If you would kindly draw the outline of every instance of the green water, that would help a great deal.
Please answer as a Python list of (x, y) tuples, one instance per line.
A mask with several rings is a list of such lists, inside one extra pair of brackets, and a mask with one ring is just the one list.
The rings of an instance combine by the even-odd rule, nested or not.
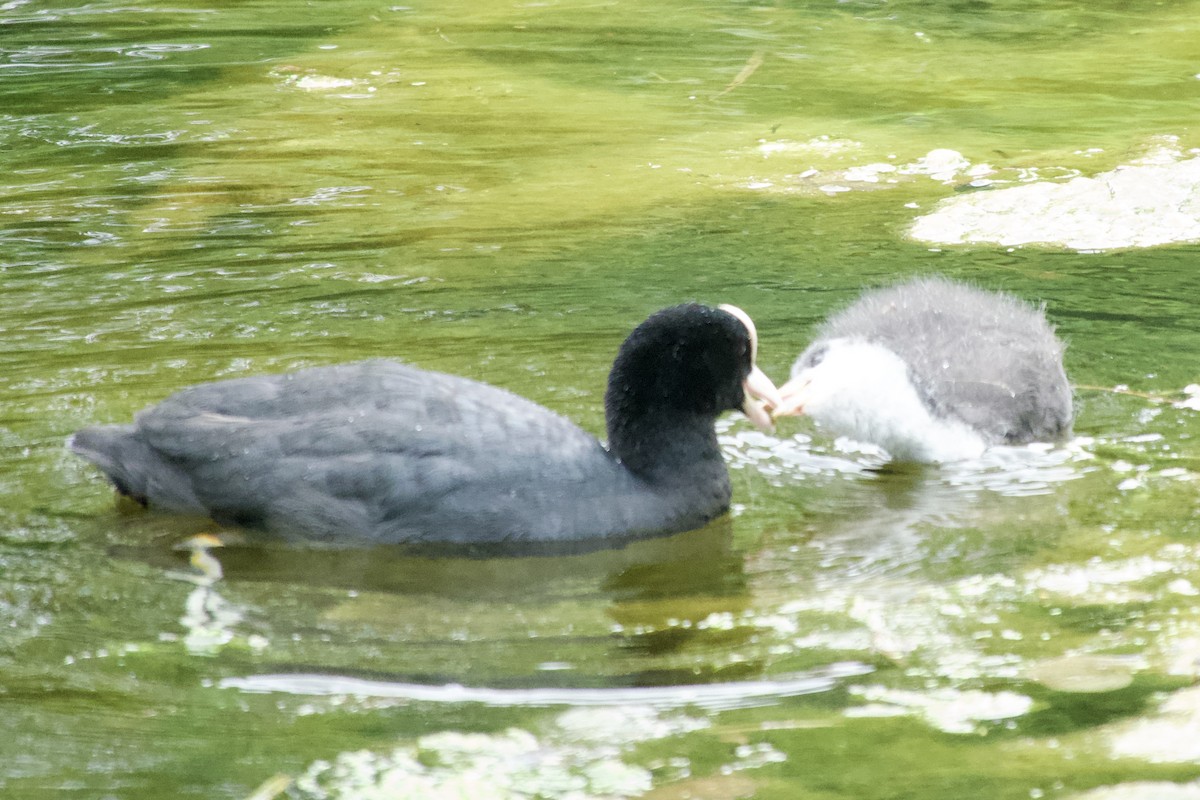
[[(1035, 169), (1048, 179), (1113, 170), (1170, 141), (1182, 152), (1195, 146), (1200, 4), (1003, 2), (551, 3), (176, 2), (166, 6), (14, 0), (0, 6), (0, 794), (7, 798), (244, 798), (275, 773), (297, 776), (344, 753), (415, 748), (436, 761), (440, 734), (530, 731), (551, 755), (568, 746), (563, 705), (302, 691), (283, 682), (260, 694), (239, 682), (284, 673), (368, 679), (379, 685), (570, 690), (782, 682), (854, 665), (806, 694), (787, 692), (732, 710), (674, 699), (659, 708), (663, 731), (572, 751), (581, 763), (611, 757), (652, 776), (651, 798), (1065, 798), (1097, 786), (1200, 778), (1200, 754), (1188, 751), (1200, 713), (1181, 691), (1200, 675), (1199, 413), (1133, 395), (1080, 388), (1075, 441), (1053, 451), (968, 467), (882, 473), (797, 421), (764, 438), (736, 418), (721, 429), (735, 484), (735, 513), (704, 531), (589, 556), (478, 561), (234, 547), (218, 552), (225, 579), (201, 586), (175, 545), (205, 524), (121, 511), (94, 471), (62, 451), (62, 439), (83, 424), (121, 420), (183, 384), (381, 355), (488, 381), (532, 398), (600, 433), (603, 378), (620, 339), (653, 309), (687, 299), (739, 304), (757, 320), (765, 370), (780, 381), (818, 321), (869, 285), (934, 271), (1044, 302), (1067, 347), (1072, 382), (1178, 398), (1198, 374), (1196, 245), (1081, 253), (1059, 249), (930, 246), (904, 237), (915, 216), (968, 187), (919, 175), (830, 193), (823, 177), (865, 163), (909, 164), (940, 147), (1001, 170)], [(500, 781), (468, 796), (563, 796), (565, 783), (519, 792)]]

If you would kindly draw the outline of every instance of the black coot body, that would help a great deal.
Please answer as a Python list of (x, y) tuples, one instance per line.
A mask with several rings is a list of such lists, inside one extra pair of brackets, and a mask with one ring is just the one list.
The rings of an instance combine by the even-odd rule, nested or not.
[(756, 335), (748, 316), (736, 309), (687, 304), (659, 311), (635, 329), (618, 351), (605, 397), (610, 448), (559, 415), (506, 391), (471, 380), (380, 360), (215, 382), (187, 388), (138, 414), (133, 424), (80, 429), (69, 442), (72, 450), (100, 467), (121, 492), (155, 509), (208, 515), (219, 522), (264, 530), (277, 539), (334, 544), (391, 543), (476, 544), (626, 538), (683, 531), (700, 526), (726, 510), (732, 493), (713, 427), (719, 413), (742, 408), (759, 424), (769, 420), (750, 394), (775, 402), (774, 388), (755, 366)]

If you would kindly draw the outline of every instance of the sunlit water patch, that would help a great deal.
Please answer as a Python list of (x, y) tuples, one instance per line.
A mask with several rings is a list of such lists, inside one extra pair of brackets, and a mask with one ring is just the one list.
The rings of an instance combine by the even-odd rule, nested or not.
[[(1078, 169), (1063, 167), (1000, 167), (984, 162), (974, 163), (960, 152), (950, 148), (935, 148), (922, 155), (906, 159), (895, 153), (888, 153), (885, 160), (869, 161), (864, 142), (821, 136), (805, 142), (782, 140), (762, 140), (756, 149), (768, 168), (752, 169), (752, 175), (733, 184), (737, 188), (773, 194), (784, 194), (836, 196), (848, 192), (893, 188), (922, 180), (962, 189), (974, 190), (989, 187), (1077, 177), (1080, 173)], [(915, 202), (907, 206), (916, 209)]]
[[(883, 658), (896, 664), (909, 679), (925, 683), (925, 689), (899, 691), (867, 684), (852, 687), (851, 695), (861, 698), (869, 708), (849, 707), (848, 714), (915, 715), (946, 731), (965, 732), (988, 720), (1012, 719), (1031, 710), (1022, 693), (978, 694), (976, 688), (997, 681), (1030, 681), (1063, 693), (1105, 693), (1128, 687), (1141, 672), (1185, 676), (1200, 674), (1199, 560), (1195, 547), (1172, 542), (1147, 555), (1122, 558), (1114, 556), (1025, 568), (1015, 574), (981, 573), (939, 583), (871, 570), (846, 570), (835, 561), (813, 576), (806, 596), (781, 602), (770, 615), (746, 615), (743, 624), (757, 624), (780, 644), (795, 651), (815, 647), (859, 652), (864, 660)], [(921, 549), (923, 529), (912, 530), (910, 559)], [(869, 558), (869, 549), (855, 548), (856, 558)], [(887, 554), (895, 558), (895, 543)]]
[(1058, 692), (1075, 693), (1101, 693), (1121, 690), (1131, 685), (1137, 672), (1148, 667), (1148, 661), (1139, 655), (1099, 655), (1080, 653), (1043, 659), (1030, 665), (1025, 672), (1025, 676), (1041, 685)]
[[(679, 715), (666, 716), (651, 708), (634, 705), (601, 710), (568, 710), (545, 724), (537, 733), (517, 727), (490, 734), (448, 731), (427, 735), (387, 753), (360, 751), (340, 754), (332, 761), (318, 761), (296, 780), (295, 787), (301, 798), (373, 800), (403, 796), (433, 800), (468, 798), (515, 799), (539, 797), (608, 798), (612, 800), (643, 795), (655, 784), (655, 772), (675, 779), (689, 775), (689, 761), (685, 758), (644, 765), (629, 762), (628, 753), (635, 745), (701, 730), (710, 724), (706, 719)], [(787, 757), (768, 746), (746, 747), (729, 769), (749, 769)]]
[[(1180, 148), (1177, 136), (1154, 137), (1143, 155), (1115, 169), (1086, 176), (1079, 168), (1051, 164), (1011, 166), (972, 161), (953, 148), (938, 148), (909, 161), (892, 152), (882, 161), (864, 160), (865, 143), (825, 136), (802, 142), (763, 140), (756, 148), (769, 166), (731, 184), (737, 188), (769, 193), (835, 196), (847, 192), (891, 188), (923, 177), (955, 188), (958, 194), (938, 201), (934, 209), (917, 217), (909, 230), (912, 239), (933, 244), (993, 244), (1009, 246), (1043, 245), (1087, 252), (1200, 241), (1200, 150)], [(1095, 148), (1074, 153), (1076, 162), (1104, 153)], [(907, 202), (908, 208), (919, 209), (919, 202)]]
[(1120, 758), (1137, 758), (1160, 763), (1167, 762), (1192, 763), (1200, 761), (1200, 689), (1193, 687), (1173, 692), (1161, 702), (1156, 712), (1143, 719), (1114, 725), (1108, 732), (1108, 740), (1113, 756)]
[(1162, 781), (1139, 781), (1098, 788), (1070, 796), (1070, 800), (1200, 800), (1200, 782), (1181, 784)]
[(915, 714), (926, 720), (932, 726), (946, 733), (965, 734), (980, 732), (982, 724), (1011, 720), (1028, 713), (1034, 705), (1029, 697), (1012, 692), (963, 691), (947, 688), (926, 692), (891, 689), (879, 686), (853, 687), (850, 694), (860, 699), (865, 704), (848, 708), (845, 713), (850, 717), (867, 717)]
[(1190, 150), (1185, 153), (1172, 146), (1158, 148), (1130, 164), (1089, 177), (1075, 177), (1062, 182), (1039, 181), (1022, 186), (970, 193), (941, 201), (933, 211), (917, 219), (910, 231), (913, 239), (942, 244), (992, 243), (1006, 246), (1047, 245), (1085, 251), (1151, 246), (1200, 240), (1200, 151)]

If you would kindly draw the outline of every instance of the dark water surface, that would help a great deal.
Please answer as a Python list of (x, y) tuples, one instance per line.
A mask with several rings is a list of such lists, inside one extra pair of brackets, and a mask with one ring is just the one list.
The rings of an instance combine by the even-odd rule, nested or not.
[[(1200, 190), (1188, 171), (1196, 156), (1200, 5), (1114, 2), (543, 3), (179, 2), (166, 6), (14, 0), (0, 4), (0, 720), (0, 794), (7, 798), (244, 798), (277, 773), (293, 777), (292, 797), (1013, 798), (1072, 797), (1109, 785), (1118, 797), (1200, 797), (1200, 699), (1189, 689), (1200, 675), (1200, 412), (1180, 404), (1200, 374), (1198, 237)], [(819, 320), (868, 286), (933, 271), (1041, 301), (1064, 339), (1077, 402), (1076, 438), (1058, 448), (1005, 451), (945, 469), (896, 470), (795, 420), (766, 437), (737, 417), (721, 424), (737, 506), (709, 529), (611, 551), (537, 558), (432, 558), (392, 551), (313, 552), (242, 545), (212, 551), (225, 576), (197, 569), (176, 545), (211, 525), (120, 510), (94, 470), (63, 452), (62, 439), (85, 423), (120, 421), (179, 387), (205, 380), (385, 355), (502, 385), (602, 433), (602, 387), (617, 344), (651, 310), (688, 299), (739, 304), (759, 323), (762, 366), (779, 381)], [(946, 245), (907, 236), (917, 217), (1019, 187), (1081, 187), (1077, 176), (1098, 176), (1099, 194), (1060, 218), (1023, 200), (986, 218), (1011, 220), (1008, 233)], [(1045, 220), (1066, 245), (1014, 247), (1005, 242)], [(1128, 229), (1128, 246), (1086, 244)], [(1132, 781), (1175, 781), (1137, 795)]]

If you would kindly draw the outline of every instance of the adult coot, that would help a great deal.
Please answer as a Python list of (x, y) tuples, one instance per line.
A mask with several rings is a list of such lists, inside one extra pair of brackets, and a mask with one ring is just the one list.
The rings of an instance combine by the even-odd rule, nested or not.
[(775, 388), (755, 364), (757, 340), (752, 320), (740, 309), (686, 304), (658, 311), (634, 330), (618, 350), (605, 396), (609, 449), (563, 417), (506, 391), (467, 379), (382, 360), (307, 369), (280, 375), (233, 379), (190, 387), (139, 413), (132, 424), (80, 429), (69, 441), (70, 449), (101, 467), (120, 492), (154, 508), (207, 515), (221, 523), (262, 529), (279, 539), (337, 544), (390, 543), (482, 544), (567, 542), (671, 533), (699, 527), (727, 509), (732, 493), (713, 424), (724, 410), (740, 409), (760, 427), (771, 423), (759, 400), (779, 404)]
[(977, 457), (990, 445), (1059, 440), (1069, 434), (1072, 418), (1072, 394), (1062, 364), (1063, 347), (1041, 310), (1007, 294), (984, 291), (931, 276), (864, 293), (857, 302), (824, 322), (817, 338), (794, 362), (789, 382), (779, 389), (784, 403), (775, 409), (776, 416), (804, 413), (835, 433), (882, 447), (897, 461), (938, 462)]

